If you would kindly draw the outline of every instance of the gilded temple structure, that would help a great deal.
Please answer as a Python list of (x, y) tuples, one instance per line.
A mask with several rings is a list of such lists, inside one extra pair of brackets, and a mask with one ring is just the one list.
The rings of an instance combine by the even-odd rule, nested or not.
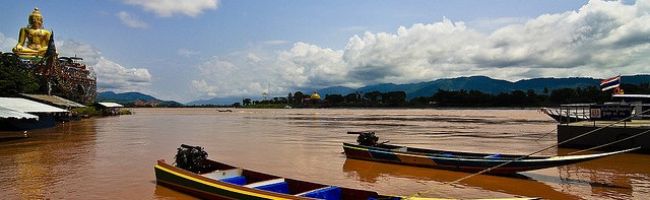
[(93, 71), (83, 63), (79, 62), (83, 58), (73, 57), (59, 57), (55, 47), (53, 31), (44, 29), (43, 16), (38, 8), (34, 8), (28, 19), (28, 25), (20, 29), (19, 33), (18, 42), (12, 50), (13, 53), (5, 53), (2, 59), (18, 59), (20, 64), (29, 70), (39, 79), (40, 91), (45, 94), (61, 96), (68, 99), (85, 104), (90, 104), (94, 103), (96, 95), (96, 78)]

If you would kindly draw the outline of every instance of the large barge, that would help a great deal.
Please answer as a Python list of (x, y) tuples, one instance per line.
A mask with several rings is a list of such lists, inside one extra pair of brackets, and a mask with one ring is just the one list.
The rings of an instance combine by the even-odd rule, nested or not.
[[(570, 121), (559, 121), (557, 128), (557, 141), (560, 147), (584, 149), (599, 147), (599, 149), (624, 149), (628, 148), (641, 147), (640, 152), (646, 153), (650, 153), (650, 95), (638, 94), (616, 94), (612, 96), (615, 101), (602, 104), (589, 104), (588, 109), (580, 108), (575, 109), (568, 115), (573, 115), (586, 116), (584, 120)], [(567, 110), (572, 110), (569, 106), (563, 106)], [(565, 116), (565, 119), (569, 119), (569, 116)]]

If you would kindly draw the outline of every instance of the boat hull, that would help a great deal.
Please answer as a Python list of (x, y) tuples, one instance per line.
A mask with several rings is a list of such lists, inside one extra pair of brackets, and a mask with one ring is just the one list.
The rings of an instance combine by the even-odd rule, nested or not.
[(541, 111), (547, 115), (555, 120), (556, 122), (561, 123), (569, 123), (576, 122), (585, 121), (590, 119), (590, 117), (585, 115), (580, 115), (577, 113), (568, 113), (562, 114), (562, 112), (557, 110), (546, 108), (542, 108)]
[(232, 199), (253, 200), (276, 199), (311, 199), (296, 196), (284, 195), (276, 193), (267, 192), (216, 181), (179, 169), (163, 162), (159, 161), (155, 168), (155, 174), (157, 183), (176, 190), (204, 199)]
[[(571, 164), (581, 162), (619, 153), (635, 150), (633, 149), (616, 152), (581, 156), (553, 157), (535, 157), (524, 159), (517, 159), (523, 156), (513, 155), (498, 155), (458, 152), (446, 152), (436, 151), (436, 153), (414, 153), (396, 149), (404, 149), (409, 147), (394, 148), (399, 146), (385, 145), (392, 148), (373, 147), (344, 143), (343, 148), (347, 158), (400, 164), (459, 171), (472, 172), (478, 172), (507, 162), (509, 163), (486, 172), (490, 174), (513, 174), (519, 172), (546, 168)], [(491, 159), (490, 156), (496, 156)]]

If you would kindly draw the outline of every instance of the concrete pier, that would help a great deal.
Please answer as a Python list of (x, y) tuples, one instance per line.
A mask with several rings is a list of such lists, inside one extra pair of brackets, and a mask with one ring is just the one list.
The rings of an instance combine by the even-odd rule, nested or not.
[[(601, 128), (603, 128), (590, 134), (564, 144), (559, 147), (584, 149), (610, 143), (619, 140), (650, 130), (650, 120), (633, 120), (626, 122), (622, 122), (610, 127), (605, 127), (615, 122), (611, 121), (586, 121), (567, 124), (558, 124), (557, 129), (558, 134), (557, 139), (558, 143), (568, 140), (582, 134)], [(608, 146), (597, 150), (617, 150), (642, 146), (642, 149), (637, 152), (650, 153), (650, 133), (648, 133)]]

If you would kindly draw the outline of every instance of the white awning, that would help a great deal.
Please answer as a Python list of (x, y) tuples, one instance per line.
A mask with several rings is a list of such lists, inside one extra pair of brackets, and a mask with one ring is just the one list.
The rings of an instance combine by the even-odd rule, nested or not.
[(104, 107), (109, 108), (120, 108), (125, 106), (122, 105), (117, 103), (109, 102), (98, 102), (98, 104)]
[(40, 118), (37, 116), (25, 113), (12, 110), (2, 107), (0, 107), (0, 118), (5, 119), (11, 118), (20, 119), (34, 119), (38, 120)]
[(22, 98), (4, 97), (0, 97), (0, 107), (3, 107), (12, 110), (24, 113), (54, 113), (69, 112), (66, 110), (62, 109), (52, 106), (34, 101)]

